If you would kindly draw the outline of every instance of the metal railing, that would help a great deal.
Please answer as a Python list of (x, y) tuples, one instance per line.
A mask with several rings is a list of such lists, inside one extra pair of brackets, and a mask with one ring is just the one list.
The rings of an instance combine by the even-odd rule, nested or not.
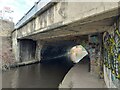
[(45, 6), (52, 1), (50, 0), (38, 0), (40, 1), (36, 2), (34, 6), (21, 18), (15, 26), (15, 29), (19, 28), (21, 26), (25, 23), (26, 23), (26, 20), (27, 22), (30, 18), (34, 17), (35, 14), (39, 11)]

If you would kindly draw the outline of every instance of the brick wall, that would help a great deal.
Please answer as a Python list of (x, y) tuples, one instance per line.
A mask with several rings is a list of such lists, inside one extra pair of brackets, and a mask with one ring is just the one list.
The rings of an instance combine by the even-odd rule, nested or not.
[(14, 57), (12, 52), (11, 43), (11, 38), (9, 37), (2, 37), (2, 66), (5, 67), (9, 67), (10, 64), (11, 66), (14, 62)]
[(0, 59), (2, 63), (2, 69), (6, 69), (7, 68), (14, 63), (14, 57), (12, 51), (12, 47), (11, 32), (13, 31), (14, 27), (14, 23), (12, 22), (1, 20), (0, 21), (0, 33), (1, 45), (0, 46), (1, 50), (0, 51), (1, 51), (0, 55)]
[(0, 36), (5, 37), (10, 37), (11, 35), (12, 30), (13, 32), (14, 27), (14, 23), (9, 21), (1, 20), (0, 21)]

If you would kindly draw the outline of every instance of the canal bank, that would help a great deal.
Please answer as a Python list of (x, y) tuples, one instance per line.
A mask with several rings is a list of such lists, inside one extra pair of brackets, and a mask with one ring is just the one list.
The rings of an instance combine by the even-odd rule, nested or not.
[(59, 89), (61, 90), (63, 88), (69, 88), (70, 90), (76, 88), (107, 88), (103, 79), (100, 79), (100, 78), (93, 75), (89, 70), (89, 60), (87, 56), (85, 57), (78, 63), (73, 66), (68, 72), (61, 83), (60, 82)]

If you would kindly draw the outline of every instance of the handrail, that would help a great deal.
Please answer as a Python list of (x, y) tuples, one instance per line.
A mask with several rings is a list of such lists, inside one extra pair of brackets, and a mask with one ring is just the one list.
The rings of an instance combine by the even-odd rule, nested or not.
[(49, 3), (52, 1), (50, 0), (38, 0), (40, 1), (36, 2), (34, 6), (21, 18), (15, 26), (15, 29), (19, 28), (21, 26), (25, 23), (27, 22), (25, 21), (27, 21), (31, 18), (38, 12), (43, 8)]

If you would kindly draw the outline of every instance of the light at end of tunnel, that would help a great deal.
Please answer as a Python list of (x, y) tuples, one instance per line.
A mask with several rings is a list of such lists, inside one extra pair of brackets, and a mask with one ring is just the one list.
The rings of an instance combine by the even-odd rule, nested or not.
[(88, 56), (88, 53), (85, 48), (81, 45), (77, 45), (73, 47), (72, 47), (68, 53), (69, 56), (72, 62), (73, 61), (74, 63), (78, 63), (81, 59), (82, 61), (82, 57), (83, 59), (87, 54)]

